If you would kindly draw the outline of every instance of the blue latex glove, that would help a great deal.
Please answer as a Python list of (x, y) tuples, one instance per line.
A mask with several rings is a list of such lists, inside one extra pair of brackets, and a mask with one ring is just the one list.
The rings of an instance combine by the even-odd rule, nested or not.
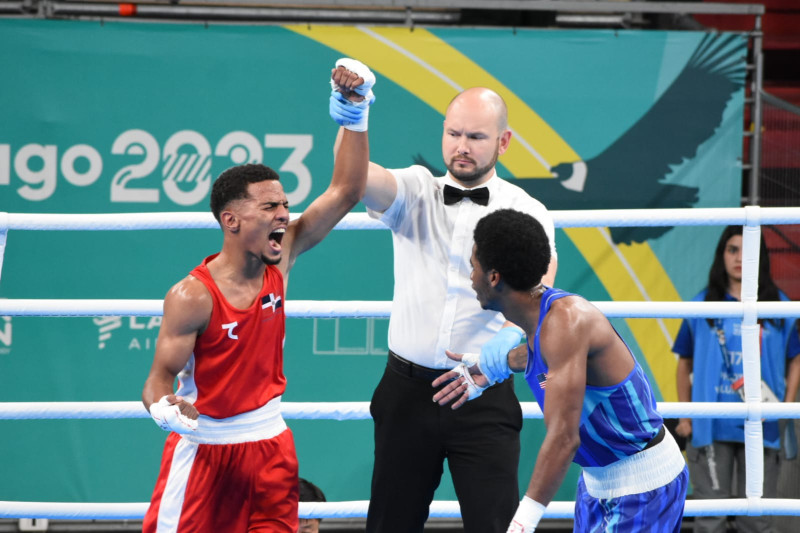
[(337, 90), (333, 90), (330, 97), (329, 112), (332, 119), (341, 126), (354, 131), (367, 131), (369, 107), (376, 98), (372, 95), (371, 99), (356, 103), (350, 101), (339, 92)]
[(353, 102), (348, 100), (338, 91), (339, 87), (331, 78), (330, 82), (333, 90), (331, 95), (329, 111), (331, 116), (336, 123), (352, 131), (362, 132), (367, 130), (369, 108), (375, 100), (372, 88), (376, 82), (375, 76), (367, 66), (358, 60), (347, 58), (341, 58), (336, 63), (337, 68), (342, 67), (354, 73), (365, 81), (360, 85), (352, 90), (365, 98), (362, 102)]
[(480, 355), (479, 366), (481, 371), (487, 378), (491, 384), (501, 382), (512, 374), (508, 364), (508, 352), (520, 344), (524, 335), (524, 331), (520, 328), (516, 326), (509, 326), (503, 328), (490, 340), (482, 346)]

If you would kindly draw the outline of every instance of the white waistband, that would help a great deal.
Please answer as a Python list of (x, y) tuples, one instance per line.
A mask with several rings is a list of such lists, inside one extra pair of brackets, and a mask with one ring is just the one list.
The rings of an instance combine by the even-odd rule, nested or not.
[(669, 431), (666, 431), (663, 440), (651, 448), (647, 449), (604, 467), (584, 467), (582, 473), (588, 495), (600, 499), (608, 499), (645, 492), (659, 488), (669, 483), (682, 472), (686, 465), (682, 454), (676, 442)]
[(263, 440), (272, 438), (283, 432), (287, 426), (281, 415), (280, 408), (281, 398), (279, 395), (260, 408), (225, 419), (217, 419), (202, 415), (198, 419), (198, 429), (190, 434), (183, 434), (182, 437), (190, 442), (198, 444), (233, 444)]

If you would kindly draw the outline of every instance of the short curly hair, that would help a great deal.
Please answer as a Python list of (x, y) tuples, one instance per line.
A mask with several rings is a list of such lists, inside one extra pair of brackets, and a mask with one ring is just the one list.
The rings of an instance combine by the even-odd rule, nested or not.
[(474, 239), (476, 246), (476, 257), (484, 271), (495, 270), (502, 276), (503, 281), (513, 289), (521, 291), (528, 290), (537, 285), (548, 270), (551, 256), (549, 240), (542, 225), (532, 216), (512, 209), (500, 209), (482, 218), (478, 223), (474, 232)]
[(218, 222), (220, 222), (220, 214), (230, 202), (248, 197), (247, 188), (249, 184), (270, 180), (279, 180), (279, 175), (271, 168), (261, 164), (246, 164), (232, 167), (223, 172), (213, 184), (210, 202), (211, 211)]
[(299, 478), (299, 501), (304, 502), (327, 502), (326, 497), (321, 489), (311, 482), (303, 478)]

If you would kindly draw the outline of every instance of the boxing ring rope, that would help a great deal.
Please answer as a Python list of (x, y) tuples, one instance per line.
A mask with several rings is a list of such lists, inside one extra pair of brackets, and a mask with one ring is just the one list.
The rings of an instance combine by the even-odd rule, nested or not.
[[(110, 299), (0, 299), (0, 316), (79, 317), (112, 316), (132, 316), (143, 317), (162, 316), (162, 300)], [(667, 302), (615, 301), (594, 301), (594, 305), (610, 318), (699, 318), (706, 317), (735, 318), (742, 317), (745, 310), (744, 304), (740, 302)], [(355, 301), (289, 300), (285, 305), (287, 318), (389, 318), (391, 310), (391, 301)], [(758, 302), (753, 306), (759, 318), (800, 317), (800, 302)]]
[[(743, 271), (742, 302), (592, 302), (610, 318), (636, 318), (727, 317), (742, 318), (743, 363), (746, 402), (738, 404), (661, 402), (658, 407), (665, 417), (745, 418), (746, 498), (718, 500), (688, 500), (685, 506), (685, 516), (746, 515), (800, 515), (800, 499), (762, 498), (763, 474), (763, 450), (762, 419), (800, 418), (799, 405), (762, 403), (760, 395), (760, 375), (758, 318), (800, 317), (800, 302), (757, 302), (757, 283), (761, 224), (800, 224), (800, 208), (764, 208), (750, 206), (743, 208), (658, 209), (577, 211), (552, 211), (556, 227), (623, 227), (648, 226), (743, 225)], [(218, 228), (217, 223), (209, 213), (154, 213), (77, 215), (0, 213), (0, 274), (8, 230), (121, 230)], [(161, 316), (161, 300), (54, 300), (0, 299), (0, 316)], [(107, 418), (148, 418), (148, 414), (140, 402), (0, 402), (0, 419)], [(0, 518), (28, 517), (62, 519), (98, 518), (103, 519), (138, 519), (144, 516), (148, 503), (102, 503), (0, 502)], [(360, 318), (389, 316), (392, 302), (289, 301), (286, 305), (287, 316), (309, 318)], [(283, 416), (290, 418), (351, 420), (369, 418), (368, 402), (331, 402), (321, 403), (287, 402), (282, 405)], [(300, 517), (365, 517), (368, 501), (300, 503)], [(348, 214), (335, 229), (386, 229), (363, 213)], [(460, 517), (458, 502), (433, 501), (430, 517)], [(575, 502), (551, 502), (545, 514), (546, 518), (573, 518)], [(537, 404), (525, 402), (522, 415), (528, 418), (542, 418)]]
[[(107, 402), (0, 402), (0, 420), (89, 419), (122, 419), (151, 418), (140, 401), (109, 401)], [(281, 402), (281, 414), (285, 419), (304, 420), (326, 419), (331, 420), (362, 420), (371, 418), (369, 411), (369, 402)], [(746, 404), (733, 404), (710, 402), (658, 402), (658, 410), (666, 418), (690, 417), (695, 418), (747, 418), (754, 407)], [(782, 403), (763, 403), (754, 415), (761, 419), (800, 419), (800, 407)], [(523, 418), (543, 418), (543, 413), (536, 402), (521, 402)]]
[[(0, 518), (28, 517), (54, 519), (105, 519), (109, 520), (142, 519), (147, 509), (149, 503), (71, 503), (49, 502), (0, 502)], [(796, 514), (800, 511), (797, 500), (787, 499), (738, 498), (721, 500), (687, 500), (685, 507), (685, 516), (747, 515), (751, 516)], [(365, 500), (343, 502), (299, 502), (299, 517), (304, 518), (339, 518), (366, 517), (369, 502)], [(430, 507), (430, 518), (460, 518), (460, 509), (457, 501), (433, 501)], [(575, 502), (554, 501), (549, 504), (544, 516), (553, 519), (570, 519), (574, 517)]]
[[(792, 224), (798, 223), (798, 208), (749, 206), (740, 208), (639, 209), (579, 210), (550, 211), (556, 227), (631, 227), (668, 226)], [(0, 233), (9, 230), (42, 230), (55, 231), (110, 230), (115, 231), (169, 229), (215, 229), (220, 227), (211, 213), (201, 212), (126, 213), (120, 214), (70, 214), (10, 213), (0, 212)], [(382, 223), (369, 217), (366, 213), (350, 213), (335, 226), (337, 230), (387, 229)], [(292, 213), (291, 219), (299, 217), (300, 213)]]

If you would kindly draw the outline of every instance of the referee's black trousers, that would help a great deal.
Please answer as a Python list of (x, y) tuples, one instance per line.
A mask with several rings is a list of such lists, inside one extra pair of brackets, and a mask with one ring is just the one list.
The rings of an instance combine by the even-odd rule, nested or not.
[(519, 433), (522, 425), (522, 416), (511, 378), (486, 390), (481, 397), (468, 402), (457, 410), (434, 403), (431, 398), (435, 392), (430, 378), (411, 376), (389, 365), (373, 395), (370, 409), (375, 425), (375, 457), (366, 533), (421, 533), (428, 515), (429, 507), (440, 481), (446, 458), (460, 505), (465, 533), (505, 533), (519, 503), (518, 468), (520, 449)]

